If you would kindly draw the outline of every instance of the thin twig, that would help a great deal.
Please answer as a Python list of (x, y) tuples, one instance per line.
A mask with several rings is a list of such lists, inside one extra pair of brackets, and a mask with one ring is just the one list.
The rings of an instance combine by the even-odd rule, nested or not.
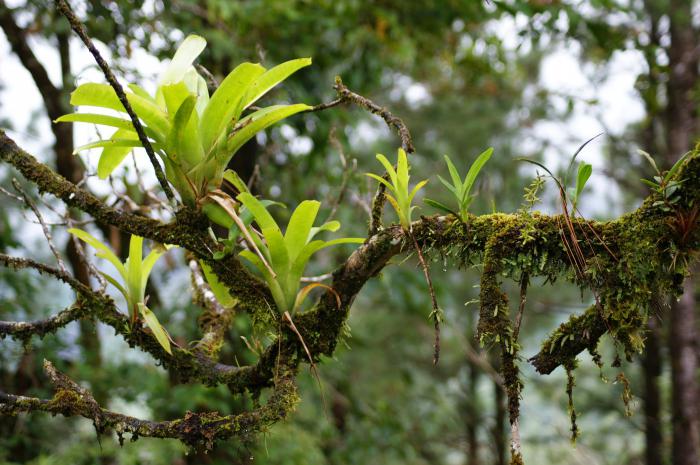
[(17, 192), (21, 195), (25, 204), (32, 210), (40, 224), (44, 235), (47, 241), (49, 247), (57, 262), (59, 268), (64, 274), (68, 274), (66, 266), (53, 242), (51, 233), (48, 227), (44, 221), (43, 217), (38, 209), (31, 200), (27, 194), (26, 194), (17, 180), (13, 178), (12, 181), (13, 186)]
[(438, 305), (428, 266), (425, 260), (421, 249), (413, 233), (410, 230), (406, 233), (411, 237), (414, 246), (428, 286), (431, 299), (432, 309), (431, 315), (434, 323), (434, 347), (433, 364), (437, 365), (440, 354), (440, 327), (441, 311)]
[(513, 333), (512, 338), (513, 344), (517, 343), (527, 298), (527, 290), (529, 283), (529, 275), (526, 271), (521, 276), (520, 283), (519, 306), (516, 316), (515, 320)]
[(357, 168), (357, 160), (353, 158), (351, 166), (349, 166), (342, 146), (340, 142), (335, 136), (335, 127), (332, 128), (329, 136), (329, 140), (332, 146), (336, 148), (340, 159), (343, 170), (343, 173), (340, 187), (338, 193), (331, 206), (331, 209), (325, 221), (327, 222), (332, 220), (344, 198), (347, 190), (350, 178)]
[(106, 61), (103, 58), (86, 32), (82, 24), (65, 0), (55, 0), (56, 7), (67, 19), (71, 27), (81, 39), (91, 53), (107, 80), (114, 90), (119, 100), (125, 109), (131, 120), (135, 130), (153, 166), (157, 178), (166, 196), (170, 201), (174, 201), (174, 196), (156, 156), (152, 146), (137, 115), (132, 108), (122, 87), (117, 80)]

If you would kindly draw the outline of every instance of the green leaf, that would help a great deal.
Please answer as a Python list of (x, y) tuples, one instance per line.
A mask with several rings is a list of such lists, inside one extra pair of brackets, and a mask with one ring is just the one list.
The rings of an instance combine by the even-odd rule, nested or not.
[(99, 271), (100, 275), (101, 275), (121, 293), (128, 302), (129, 299), (128, 292), (115, 278), (108, 274), (103, 272)]
[(289, 260), (294, 261), (296, 257), (306, 244), (309, 238), (313, 224), (316, 218), (320, 205), (318, 201), (305, 200), (294, 211), (288, 223), (284, 238), (286, 248), (289, 255)]
[[(124, 146), (115, 146), (104, 147), (101, 154), (98, 162), (97, 173), (101, 179), (105, 179), (121, 164), (124, 159), (134, 147), (128, 145)], [(133, 140), (139, 143), (135, 147), (141, 146), (136, 133), (131, 130), (118, 129), (112, 136), (110, 140)]]
[(393, 166), (384, 155), (380, 154), (376, 154), (376, 158), (384, 167), (386, 171), (389, 175), (391, 183), (394, 187), (398, 185), (398, 180), (397, 173)]
[(656, 174), (660, 174), (660, 172), (656, 163), (652, 156), (647, 152), (643, 150), (639, 149), (637, 149), (638, 154), (639, 154), (648, 161), (648, 162), (652, 167), (654, 170)]
[(241, 106), (240, 111), (244, 110), (260, 98), (271, 89), (286, 79), (292, 74), (304, 67), (311, 65), (312, 61), (311, 58), (299, 58), (282, 63), (268, 70), (258, 77), (250, 86), (244, 97), (241, 101)]
[(136, 84), (131, 83), (126, 86), (133, 92), (133, 93), (141, 97), (154, 103), (155, 103), (155, 99), (144, 89), (138, 85)]
[(192, 167), (204, 159), (204, 153), (199, 142), (198, 126), (197, 115), (195, 110), (196, 98), (192, 95), (188, 94), (187, 98), (183, 101), (174, 116), (172, 127), (167, 139), (167, 147), (168, 156), (176, 161), (181, 159), (187, 167)]
[(368, 176), (376, 180), (382, 184), (384, 184), (390, 191), (395, 192), (395, 189), (393, 185), (388, 181), (382, 177), (379, 176), (373, 173), (364, 173)]
[(129, 293), (133, 303), (143, 302), (145, 289), (142, 285), (142, 263), (143, 253), (142, 249), (143, 243), (143, 237), (132, 235), (130, 239), (129, 250), (129, 255), (126, 261), (126, 267), (127, 275), (126, 282)]
[(493, 147), (490, 147), (480, 154), (471, 166), (468, 172), (464, 182), (464, 189), (463, 196), (460, 200), (464, 202), (469, 194), (477, 178), (479, 173), (483, 167), (490, 158), (493, 152)]
[(228, 169), (224, 171), (223, 178), (230, 183), (240, 192), (249, 192), (246, 184), (234, 170)]
[(279, 228), (277, 224), (264, 205), (256, 198), (251, 194), (247, 192), (242, 192), (237, 196), (237, 200), (243, 204), (253, 215), (257, 223), (261, 229), (274, 228)]
[(575, 198), (577, 201), (578, 199), (592, 173), (592, 165), (584, 162), (580, 162), (578, 169), (576, 185)]
[[(71, 95), (71, 105), (78, 106), (92, 106), (111, 109), (121, 112), (126, 111), (119, 100), (114, 90), (110, 85), (94, 83), (86, 83), (79, 86)], [(128, 101), (140, 119), (157, 134), (157, 140), (162, 142), (170, 129), (170, 124), (165, 113), (151, 100), (149, 100), (136, 94), (131, 93), (127, 95)]]
[(195, 59), (199, 56), (206, 46), (207, 42), (203, 37), (196, 35), (188, 35), (178, 48), (169, 65), (160, 77), (159, 82), (161, 85), (165, 85), (177, 82), (182, 80), (185, 74), (190, 68)]
[(242, 63), (229, 73), (212, 96), (202, 115), (200, 122), (200, 130), (202, 145), (208, 155), (230, 122), (237, 119), (236, 113), (239, 109), (239, 102), (253, 81), (266, 71), (260, 64)]
[[(448, 167), (449, 172), (452, 180), (452, 185), (456, 194), (462, 190), (462, 181), (460, 176), (456, 168), (452, 162), (448, 155), (444, 154), (444, 159)], [(444, 179), (440, 178), (443, 183), (444, 184), (449, 187), (449, 185)]]
[(129, 120), (109, 115), (90, 113), (70, 113), (62, 116), (53, 121), (56, 122), (81, 122), (107, 126), (134, 131), (133, 123)]
[(456, 187), (443, 178), (439, 175), (437, 175), (437, 176), (439, 180), (457, 199), (461, 198), (460, 190), (461, 188), (461, 180), (458, 182), (460, 182), (459, 187)]
[(172, 354), (170, 343), (167, 333), (159, 322), (155, 314), (147, 307), (142, 303), (138, 303), (139, 310), (149, 328), (150, 328), (158, 342), (168, 354)]
[(141, 273), (142, 277), (141, 286), (145, 291), (147, 281), (154, 266), (157, 261), (171, 246), (164, 245), (160, 244), (156, 244), (156, 245), (149, 253), (143, 261), (141, 267)]
[(677, 160), (671, 168), (666, 174), (663, 179), (664, 182), (668, 182), (675, 174), (687, 158), (687, 157), (693, 153), (692, 151), (687, 151), (682, 157)]
[(456, 212), (440, 202), (432, 199), (431, 199), (426, 198), (422, 200), (427, 204), (444, 212), (444, 213), (451, 214), (458, 216)]
[(207, 282), (209, 285), (217, 300), (223, 307), (230, 308), (234, 306), (237, 300), (230, 294), (227, 286), (220, 282), (217, 276), (213, 272), (210, 266), (203, 261), (200, 260), (200, 264)]
[(259, 132), (276, 123), (281, 120), (300, 112), (313, 108), (304, 104), (294, 104), (292, 105), (280, 105), (268, 107), (253, 113), (240, 121), (239, 125), (240, 129), (233, 134), (228, 141), (226, 146), (228, 151), (223, 154), (226, 158), (222, 160), (227, 163), (230, 159), (240, 148), (244, 144)]
[(334, 232), (339, 229), (341, 225), (339, 221), (331, 221), (326, 223), (325, 223), (319, 227), (312, 227), (308, 238), (307, 242), (311, 241), (318, 233), (325, 231)]
[[(119, 138), (117, 139), (113, 139), (101, 140), (89, 143), (78, 147), (74, 149), (74, 155), (82, 151), (97, 148), (125, 147), (128, 148), (127, 153), (130, 149), (138, 147), (143, 147), (138, 139)], [(157, 144), (154, 144), (154, 148), (158, 146)]]
[(125, 281), (127, 277), (126, 269), (122, 263), (109, 247), (85, 231), (77, 228), (69, 228), (68, 232), (74, 235), (94, 248), (99, 251), (96, 255), (109, 261), (119, 273)]
[(418, 191), (422, 188), (427, 184), (428, 180), (424, 180), (419, 182), (414, 186), (414, 187), (411, 192), (408, 196), (408, 203), (410, 204)]

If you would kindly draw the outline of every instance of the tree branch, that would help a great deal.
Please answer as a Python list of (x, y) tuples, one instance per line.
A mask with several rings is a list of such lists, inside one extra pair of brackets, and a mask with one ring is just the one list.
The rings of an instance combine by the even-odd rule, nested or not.
[(123, 89), (112, 72), (107, 62), (103, 59), (101, 55), (86, 32), (82, 24), (65, 0), (55, 0), (56, 7), (67, 19), (71, 27), (81, 39), (88, 49), (103, 72), (107, 80), (114, 90), (119, 100), (132, 121), (135, 130), (141, 143), (145, 150), (153, 167), (157, 179), (168, 199), (172, 201), (174, 196), (149, 140), (138, 117), (131, 106)]

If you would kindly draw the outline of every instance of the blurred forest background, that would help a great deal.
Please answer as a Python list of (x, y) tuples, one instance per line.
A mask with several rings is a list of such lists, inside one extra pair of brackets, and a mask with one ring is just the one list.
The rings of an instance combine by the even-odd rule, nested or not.
[[(513, 162), (520, 155), (538, 159), (554, 170), (564, 169), (579, 144), (604, 131), (580, 156), (594, 166), (592, 181), (580, 204), (588, 218), (607, 219), (637, 207), (649, 191), (639, 180), (652, 172), (636, 151), (641, 147), (666, 168), (693, 146), (697, 133), (700, 7), (690, 0), (514, 0), (503, 1), (215, 0), (82, 1), (71, 2), (121, 78), (150, 83), (160, 70), (157, 59), (166, 59), (188, 33), (203, 35), (210, 44), (199, 61), (219, 79), (241, 61), (258, 61), (267, 66), (297, 57), (312, 56), (314, 65), (291, 78), (269, 98), (314, 104), (332, 100), (334, 77), (339, 74), (348, 87), (393, 110), (411, 129), (418, 152), (411, 158), (416, 180), (444, 172), (443, 153), (465, 166), (490, 145), (496, 149), (481, 178), (475, 213), (513, 212), (523, 204), (523, 190), (535, 177), (534, 167)], [(293, 417), (251, 441), (223, 443), (207, 455), (190, 453), (175, 440), (143, 439), (120, 447), (116, 439), (97, 439), (89, 420), (34, 415), (0, 419), (0, 463), (20, 464), (367, 464), (506, 464), (508, 437), (505, 398), (495, 367), (497, 360), (474, 341), (478, 274), (469, 270), (444, 270), (439, 255), (431, 258), (438, 300), (446, 312), (441, 362), (433, 368), (429, 294), (414, 257), (389, 268), (367, 286), (352, 308), (348, 344), (319, 366), (326, 407), (311, 373), (300, 376), (302, 402)], [(524, 455), (529, 464), (698, 464), (697, 366), (677, 367), (678, 354), (698, 351), (693, 286), (673, 309), (652, 320), (645, 354), (616, 366), (614, 345), (606, 340), (600, 349), (605, 367), (600, 371), (587, 355), (581, 357), (574, 395), (581, 437), (572, 445), (564, 370), (543, 377), (521, 361), (525, 383), (521, 428)], [(15, 139), (75, 183), (84, 178), (95, 192), (109, 193), (94, 175), (96, 160), (72, 156), (72, 148), (95, 134), (73, 134), (72, 125), (50, 125), (57, 116), (70, 112), (67, 97), (76, 84), (99, 76), (92, 61), (49, 1), (0, 0), (0, 124)], [(236, 161), (248, 176), (258, 164), (257, 191), (291, 205), (308, 198), (321, 199), (328, 211), (335, 203), (345, 236), (364, 235), (374, 186), (363, 174), (376, 169), (375, 152), (393, 157), (399, 141), (377, 119), (352, 107), (294, 117), (268, 131)], [(250, 399), (231, 398), (224, 386), (210, 388), (180, 384), (143, 354), (132, 351), (108, 329), (82, 321), (55, 335), (31, 341), (31, 352), (9, 338), (0, 342), (0, 387), (7, 392), (50, 397), (40, 371), (44, 357), (87, 386), (112, 409), (157, 420), (203, 409), (234, 412), (250, 404)], [(565, 284), (531, 287), (521, 339), (525, 355), (537, 353), (539, 342), (571, 314), (586, 308), (592, 298)], [(0, 269), (0, 320), (40, 319), (71, 299), (67, 293), (39, 276)], [(196, 335), (189, 292), (189, 275), (182, 256), (171, 254), (152, 277), (151, 306), (158, 305), (161, 322), (175, 334)], [(0, 251), (31, 249), (37, 259), (51, 257), (39, 228), (20, 204), (5, 196), (0, 201)], [(247, 334), (250, 322), (237, 318), (221, 357), (229, 364), (256, 358), (239, 336)], [(135, 199), (144, 199), (130, 163), (111, 180)], [(81, 266), (61, 225), (53, 231), (78, 274)], [(557, 212), (556, 191), (549, 185), (535, 209)], [(0, 184), (10, 191), (12, 173), (1, 167)], [(330, 255), (317, 269), (326, 273), (338, 262)], [(440, 198), (434, 176), (425, 195)], [(634, 398), (625, 403), (626, 385), (627, 379)]]

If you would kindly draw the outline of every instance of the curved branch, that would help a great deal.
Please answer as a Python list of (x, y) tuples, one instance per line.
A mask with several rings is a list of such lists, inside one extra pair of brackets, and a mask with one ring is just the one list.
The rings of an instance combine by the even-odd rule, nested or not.
[(211, 449), (215, 441), (226, 439), (235, 436), (247, 437), (286, 417), (294, 408), (298, 401), (298, 397), (294, 377), (294, 370), (281, 366), (281, 374), (267, 403), (252, 411), (234, 415), (221, 415), (217, 412), (194, 413), (188, 411), (183, 418), (167, 421), (153, 421), (140, 419), (101, 408), (90, 393), (55, 368), (50, 362), (45, 360), (44, 369), (55, 388), (55, 393), (52, 399), (44, 399), (12, 395), (0, 391), (0, 414), (12, 414), (41, 411), (68, 417), (79, 416), (92, 420), (98, 433), (112, 429), (121, 437), (123, 433), (130, 433), (134, 439), (138, 437), (170, 438), (177, 439), (190, 446)]
[(87, 316), (90, 309), (78, 302), (48, 318), (27, 322), (20, 322), (0, 321), (0, 339), (9, 336), (18, 339), (27, 339), (34, 335), (43, 338), (46, 334), (53, 333), (72, 322), (83, 318)]

